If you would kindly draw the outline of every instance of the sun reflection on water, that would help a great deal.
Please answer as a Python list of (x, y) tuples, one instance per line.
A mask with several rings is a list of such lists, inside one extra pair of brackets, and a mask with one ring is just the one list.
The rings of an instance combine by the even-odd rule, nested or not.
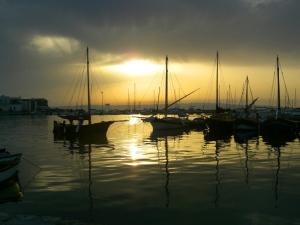
[(137, 125), (141, 120), (139, 118), (135, 117), (130, 117), (129, 121), (129, 125)]
[(131, 143), (129, 147), (130, 155), (132, 160), (137, 160), (139, 157), (140, 152), (139, 151), (138, 147), (133, 143), (132, 144)]

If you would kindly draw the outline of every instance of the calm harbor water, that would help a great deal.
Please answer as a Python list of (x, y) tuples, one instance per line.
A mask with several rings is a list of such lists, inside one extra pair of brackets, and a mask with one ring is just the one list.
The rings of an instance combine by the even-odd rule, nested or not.
[(299, 206), (300, 198), (300, 143), (298, 139), (275, 146), (270, 143), (265, 143), (262, 137), (256, 137), (249, 140), (232, 136), (219, 139), (210, 138), (199, 131), (168, 136), (154, 136), (150, 123), (144, 123), (138, 118), (126, 116), (94, 116), (93, 121), (130, 119), (128, 122), (116, 122), (109, 128), (107, 136), (108, 141), (84, 145), (61, 140), (54, 140), (52, 132), (54, 116), (30, 117), (0, 117), (0, 147), (5, 146), (11, 153), (22, 152), (24, 157), (21, 163), (19, 177), (25, 194), (21, 202), (0, 204), (0, 211), (12, 215), (30, 215), (58, 217), (80, 221), (89, 224), (216, 224), (300, 224)]

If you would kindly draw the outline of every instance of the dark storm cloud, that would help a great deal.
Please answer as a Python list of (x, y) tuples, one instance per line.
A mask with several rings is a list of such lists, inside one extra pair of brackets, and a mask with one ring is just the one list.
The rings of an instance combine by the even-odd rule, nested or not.
[(26, 1), (0, 0), (0, 48), (1, 84), (0, 88), (9, 89), (9, 85), (3, 85), (3, 81), (14, 83), (17, 78), (24, 81), (24, 85), (30, 87), (33, 79), (45, 79), (50, 80), (49, 75), (54, 76), (60, 64), (73, 62), (78, 52), (71, 55), (54, 56), (40, 55), (35, 51), (26, 47), (32, 38), (36, 35), (68, 37), (79, 41), (83, 46), (88, 45), (94, 50), (104, 54), (124, 54), (132, 52), (147, 56), (158, 58), (167, 53), (178, 58), (191, 59), (210, 60), (215, 51), (219, 49), (226, 55), (228, 62), (235, 64), (251, 62), (262, 63), (264, 59), (278, 53), (286, 54), (291, 58), (299, 57), (300, 20), (298, 11), (300, 7), (300, 1), (296, 0), (225, 0), (127, 0), (72, 1), (38, 0)]
[(1, 23), (2, 31), (7, 39), (11, 39), (22, 45), (23, 40), (34, 34), (57, 35), (72, 37), (101, 51), (118, 53), (130, 50), (136, 50), (157, 55), (164, 54), (168, 52), (186, 56), (205, 55), (206, 51), (215, 51), (218, 47), (233, 51), (253, 48), (262, 51), (271, 49), (282, 50), (294, 50), (298, 48), (297, 41), (300, 32), (298, 10), (300, 6), (300, 2), (296, 0), (268, 1), (255, 4), (245, 0), (206, 0), (202, 1), (196, 0), (132, 0), (128, 1), (120, 0), (96, 1), (1, 1)]

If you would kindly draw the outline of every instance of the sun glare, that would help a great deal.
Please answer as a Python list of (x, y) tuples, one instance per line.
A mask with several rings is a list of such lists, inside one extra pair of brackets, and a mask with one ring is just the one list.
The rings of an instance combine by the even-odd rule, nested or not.
[(123, 74), (130, 75), (138, 76), (141, 75), (149, 75), (157, 72), (162, 69), (161, 65), (155, 63), (149, 60), (135, 59), (131, 59), (133, 60), (126, 61), (122, 63), (121, 64), (108, 66), (110, 68), (107, 68), (111, 71)]
[(129, 125), (137, 125), (141, 120), (139, 118), (135, 117), (130, 117), (129, 121)]

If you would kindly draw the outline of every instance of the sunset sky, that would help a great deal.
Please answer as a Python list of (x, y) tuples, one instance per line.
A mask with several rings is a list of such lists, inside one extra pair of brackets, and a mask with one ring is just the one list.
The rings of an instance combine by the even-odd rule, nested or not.
[(0, 95), (31, 97), (44, 97), (48, 99), (50, 106), (59, 106), (69, 104), (74, 87), (84, 72), (86, 45), (90, 50), (91, 73), (93, 82), (93, 102), (99, 104), (101, 90), (104, 94), (105, 103), (116, 104), (127, 104), (128, 89), (132, 100), (134, 83), (136, 83), (137, 102), (151, 103), (158, 91), (164, 72), (165, 55), (169, 55), (169, 70), (175, 90), (170, 89), (171, 100), (175, 91), (177, 97), (200, 87), (198, 91), (184, 102), (200, 102), (214, 99), (215, 60), (216, 50), (220, 52), (221, 68), (221, 99), (227, 98), (225, 93), (230, 84), (232, 92), (239, 100), (244, 79), (248, 74), (255, 97), (260, 97), (260, 104), (268, 103), (270, 97), (276, 56), (278, 53), (291, 99), (294, 99), (295, 88), (300, 87), (300, 43), (300, 0), (294, 0), (127, 0), (69, 1), (43, 0), (20, 1), (10, 0), (0, 0)]

